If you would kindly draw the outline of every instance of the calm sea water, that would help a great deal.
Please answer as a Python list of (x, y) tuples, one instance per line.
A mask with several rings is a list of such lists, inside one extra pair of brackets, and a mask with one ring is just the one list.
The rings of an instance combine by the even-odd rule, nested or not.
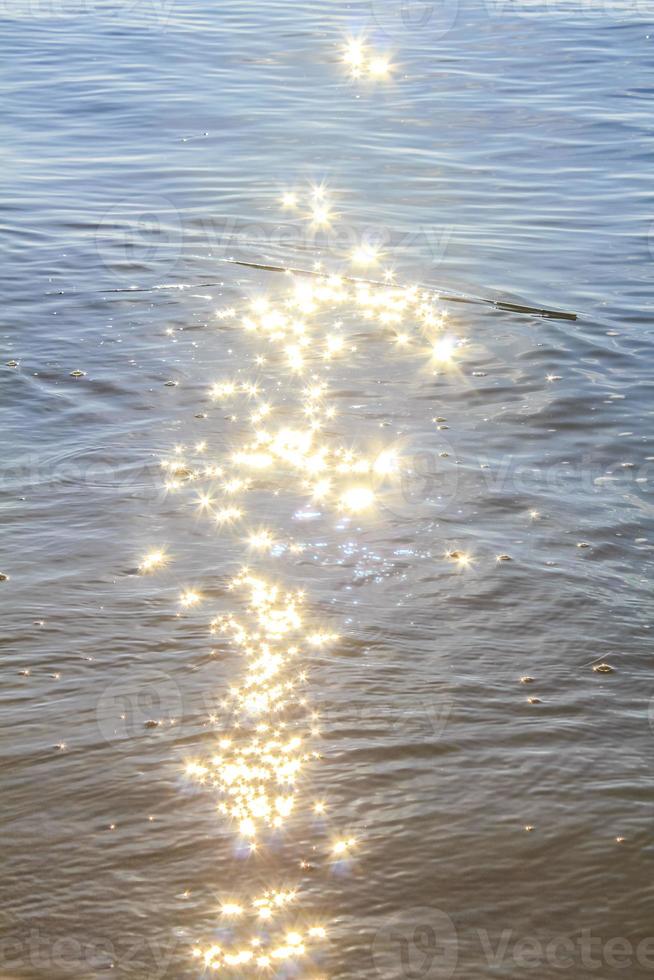
[[(5, 0), (1, 7), (3, 305), (2, 310), (2, 606), (2, 978), (191, 978), (204, 974), (190, 953), (195, 942), (230, 941), (219, 904), (278, 887), (299, 887), (299, 920), (326, 925), (327, 938), (279, 976), (310, 978), (650, 977), (654, 972), (652, 797), (654, 750), (651, 655), (652, 487), (652, 9), (645, 2), (315, 3)], [(347, 307), (340, 312), (356, 350), (325, 367), (337, 415), (333, 430), (351, 445), (399, 446), (409, 462), (403, 478), (370, 513), (351, 518), (305, 501), (296, 485), (257, 496), (247, 527), (265, 524), (305, 549), (252, 558), (237, 532), (218, 532), (199, 515), (189, 494), (164, 492), (159, 460), (176, 445), (206, 441), (211, 459), (229, 450), (243, 421), (233, 408), (207, 401), (208, 386), (224, 377), (259, 378), (293, 422), (292, 391), (302, 383), (274, 362), (254, 364), (262, 345), (217, 311), (287, 287), (283, 277), (224, 264), (227, 256), (333, 267), (359, 241), (380, 243), (401, 279), (578, 312), (576, 323), (499, 313), (482, 306), (448, 306), (454, 331), (469, 340), (456, 370), (434, 374), (416, 353), (400, 351)], [(322, 716), (319, 760), (301, 776), (300, 797), (327, 801), (327, 822), (296, 815), (256, 854), (247, 854), (210, 792), (184, 779), (185, 764), (212, 752), (221, 700), (240, 675), (238, 656), (206, 631), (210, 617), (233, 606), (225, 584), (247, 558), (274, 580), (306, 589), (308, 616), (340, 633), (338, 644), (307, 655), (307, 698)], [(326, 182), (339, 217), (329, 232), (279, 210), (281, 191)], [(351, 79), (340, 60), (344, 36), (363, 32), (395, 65), (387, 79)], [(137, 574), (143, 554), (161, 546), (175, 559), (154, 576)], [(325, 847), (343, 833), (358, 841), (348, 860), (333, 861)], [(198, 589), (205, 601), (179, 613), (178, 594)], [(250, 963), (218, 975), (268, 976)], [(449, 548), (472, 556), (465, 569), (443, 556)]]

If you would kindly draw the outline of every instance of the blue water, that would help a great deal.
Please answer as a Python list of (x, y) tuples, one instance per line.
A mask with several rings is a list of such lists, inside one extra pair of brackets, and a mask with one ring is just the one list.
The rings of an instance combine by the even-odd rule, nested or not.
[[(203, 974), (189, 950), (214, 932), (220, 899), (285, 880), (302, 886), (301, 912), (326, 923), (328, 938), (294, 978), (647, 977), (653, 973), (651, 665), (653, 271), (652, 8), (644, 2), (389, 3), (121, 2), (5, 0), (1, 5), (2, 314), (3, 532), (0, 542), (4, 628), (2, 667), (2, 976), (8, 978), (195, 977)], [(163, 490), (159, 459), (176, 444), (207, 440), (214, 455), (227, 450), (237, 422), (206, 399), (210, 383), (251, 369), (258, 345), (215, 311), (282, 288), (277, 275), (225, 264), (226, 257), (335, 268), (359, 241), (380, 243), (399, 280), (578, 313), (576, 322), (506, 314), (481, 306), (449, 304), (452, 329), (470, 340), (457, 372), (434, 375), (345, 311), (358, 351), (329, 369), (342, 439), (400, 444), (411, 463), (405, 478), (370, 517), (348, 520), (281, 495), (256, 498), (261, 519), (306, 548), (261, 559), (266, 574), (306, 589), (310, 606), (342, 635), (339, 645), (311, 658), (309, 690), (323, 717), (320, 761), (301, 791), (329, 801), (328, 831), (297, 819), (261, 859), (242, 856), (211, 795), (191, 788), (181, 772), (213, 739), (208, 720), (238, 672), (234, 656), (212, 650), (207, 624), (244, 556), (240, 536), (210, 534), (193, 507)], [(338, 218), (321, 231), (279, 208), (280, 193), (325, 181)], [(341, 60), (344, 38), (363, 33), (394, 65), (388, 79), (351, 79)], [(356, 835), (357, 855), (342, 864), (321, 860), (322, 841), (331, 831)], [(156, 577), (136, 574), (144, 551), (163, 545), (176, 559)], [(259, 373), (287, 405), (287, 377), (272, 363)], [(178, 616), (178, 592), (200, 588), (208, 603)], [(447, 549), (464, 549), (474, 560), (462, 570), (443, 557)]]

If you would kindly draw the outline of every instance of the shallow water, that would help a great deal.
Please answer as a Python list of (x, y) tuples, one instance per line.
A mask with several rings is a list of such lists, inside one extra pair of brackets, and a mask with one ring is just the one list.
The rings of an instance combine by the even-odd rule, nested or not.
[[(297, 884), (299, 919), (324, 924), (328, 937), (283, 977), (386, 978), (651, 975), (654, 971), (651, 678), (652, 459), (651, 13), (642, 3), (405, 4), (369, 3), (74, 4), (2, 3), (3, 174), (3, 535), (2, 782), (2, 977), (197, 977), (191, 948), (230, 931), (217, 911), (224, 900)], [(380, 242), (400, 279), (578, 312), (575, 323), (500, 313), (483, 306), (447, 304), (452, 332), (469, 339), (454, 369), (435, 372), (419, 343), (405, 352), (345, 304), (339, 314), (356, 352), (306, 366), (329, 380), (335, 438), (374, 451), (392, 443), (407, 461), (403, 479), (384, 488), (372, 510), (353, 518), (308, 500), (297, 479), (252, 494), (246, 526), (270, 525), (285, 545), (266, 556), (251, 556), (239, 530), (218, 532), (196, 511), (192, 491), (165, 492), (160, 462), (176, 445), (206, 441), (212, 460), (242, 439), (246, 409), (208, 400), (210, 384), (227, 377), (260, 380), (290, 423), (299, 380), (275, 358), (256, 366), (262, 343), (216, 312), (288, 288), (286, 278), (224, 263), (227, 256), (341, 268), (341, 258), (360, 240)], [(253, 855), (215, 809), (215, 795), (184, 778), (184, 765), (211, 752), (222, 699), (241, 671), (238, 656), (207, 633), (209, 619), (239, 605), (225, 587), (245, 559), (290, 588), (306, 588), (308, 618), (340, 633), (339, 643), (307, 654), (307, 699), (322, 717), (317, 760), (298, 783), (299, 811)], [(280, 192), (325, 180), (340, 218), (328, 232), (279, 210)], [(363, 31), (396, 65), (389, 79), (352, 80), (339, 59), (344, 34)], [(152, 576), (137, 573), (144, 553), (162, 546), (175, 560)], [(334, 861), (329, 841), (345, 833), (358, 841), (349, 859)], [(327, 801), (327, 821), (305, 817), (305, 802)], [(199, 589), (202, 604), (180, 611), (179, 592)], [(449, 548), (471, 555), (467, 568), (444, 557)]]

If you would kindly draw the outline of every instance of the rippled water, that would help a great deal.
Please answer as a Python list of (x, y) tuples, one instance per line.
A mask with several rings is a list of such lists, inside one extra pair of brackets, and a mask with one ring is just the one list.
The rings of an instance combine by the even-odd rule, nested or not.
[[(193, 944), (231, 939), (220, 903), (297, 885), (300, 921), (325, 925), (328, 937), (280, 976), (354, 978), (650, 976), (654, 969), (652, 862), (651, 589), (652, 138), (651, 11), (644, 3), (311, 3), (85, 3), (9, 0), (2, 5), (3, 174), (3, 361), (2, 595), (5, 627), (2, 666), (2, 977), (197, 977)], [(240, 606), (226, 585), (246, 560), (289, 589), (305, 588), (308, 621), (339, 632), (339, 643), (305, 654), (307, 702), (321, 714), (319, 752), (297, 784), (299, 810), (252, 855), (208, 791), (184, 777), (187, 763), (213, 753), (225, 695), (242, 673), (238, 653), (208, 633), (209, 619)], [(342, 257), (361, 241), (379, 243), (401, 280), (577, 312), (576, 322), (509, 314), (479, 305), (445, 304), (453, 334), (469, 339), (454, 367), (435, 372), (423, 339), (404, 350), (347, 302), (338, 309), (351, 351), (327, 363), (310, 351), (300, 379), (275, 355), (256, 365), (265, 343), (215, 312), (288, 289), (286, 277), (226, 264), (227, 256), (342, 269)], [(392, 444), (405, 460), (403, 478), (382, 487), (375, 507), (355, 517), (308, 499), (299, 474), (244, 496), (245, 528), (219, 531), (197, 510), (188, 487), (166, 492), (160, 459), (203, 440), (213, 461), (242, 439), (249, 406), (210, 401), (207, 390), (219, 379), (259, 380), (288, 425), (299, 421), (293, 396), (315, 372), (329, 382), (330, 437), (373, 454)], [(327, 183), (339, 219), (325, 231), (279, 208), (281, 191)], [(344, 35), (363, 32), (395, 65), (386, 79), (351, 79), (340, 60)], [(251, 555), (242, 537), (261, 524), (274, 529), (282, 544), (267, 555)], [(163, 547), (173, 560), (153, 575), (138, 574), (143, 554)], [(329, 849), (342, 834), (357, 841), (344, 861)], [(199, 606), (179, 607), (185, 588), (203, 593)], [(328, 803), (324, 820), (306, 814), (315, 799)], [(445, 557), (449, 550), (470, 555), (469, 565)], [(245, 965), (224, 975), (258, 975)]]

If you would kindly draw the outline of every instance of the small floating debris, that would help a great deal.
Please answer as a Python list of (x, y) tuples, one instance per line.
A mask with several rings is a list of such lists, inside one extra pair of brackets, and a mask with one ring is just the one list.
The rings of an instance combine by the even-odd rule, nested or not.
[(501, 562), (512, 561), (512, 557), (510, 555), (506, 554), (501, 554), (496, 557), (497, 562)]
[(79, 369), (76, 369), (70, 372), (70, 376), (76, 378), (80, 378), (86, 376), (86, 372)]
[(523, 829), (527, 832), (533, 832), (535, 828), (533, 825), (525, 825)]
[(533, 683), (535, 679), (531, 676), (527, 675), (525, 675), (520, 678), (520, 683), (524, 684)]
[(456, 550), (446, 552), (446, 558), (457, 563), (461, 567), (467, 567), (471, 562), (470, 556), (465, 552)]
[(28, 667), (27, 669), (23, 669), (18, 672), (22, 676), (30, 676), (30, 670)]
[(615, 668), (609, 664), (602, 662), (604, 663), (597, 664), (593, 666), (593, 671), (597, 673), (606, 674), (613, 673), (615, 670)]
[(147, 729), (151, 729), (159, 727), (161, 723), (159, 720), (146, 720), (144, 723), (144, 727)]
[(528, 697), (527, 700), (529, 704), (541, 704), (542, 702), (541, 698), (535, 697)]
[(562, 376), (552, 374), (548, 374), (545, 379), (549, 382), (552, 382), (562, 380)]
[(179, 382), (175, 380), (169, 380), (164, 383), (166, 387), (177, 387), (179, 384)]
[(473, 371), (472, 374), (473, 377), (485, 377), (487, 376), (487, 372), (483, 371)]
[(193, 478), (194, 474), (194, 471), (182, 464), (175, 464), (168, 468), (175, 478), (183, 480)]
[(621, 836), (619, 836), (615, 838), (615, 841), (618, 843), (624, 843), (625, 841), (625, 837)]
[(19, 362), (18, 361), (14, 359), (10, 359), (10, 360), (6, 362), (6, 366), (13, 368), (15, 368), (19, 366)]
[(580, 549), (586, 549), (591, 547), (591, 545), (589, 542), (581, 541), (582, 542), (577, 542), (576, 547)]
[(0, 582), (3, 582), (9, 580), (9, 575), (5, 573), (0, 573)]

